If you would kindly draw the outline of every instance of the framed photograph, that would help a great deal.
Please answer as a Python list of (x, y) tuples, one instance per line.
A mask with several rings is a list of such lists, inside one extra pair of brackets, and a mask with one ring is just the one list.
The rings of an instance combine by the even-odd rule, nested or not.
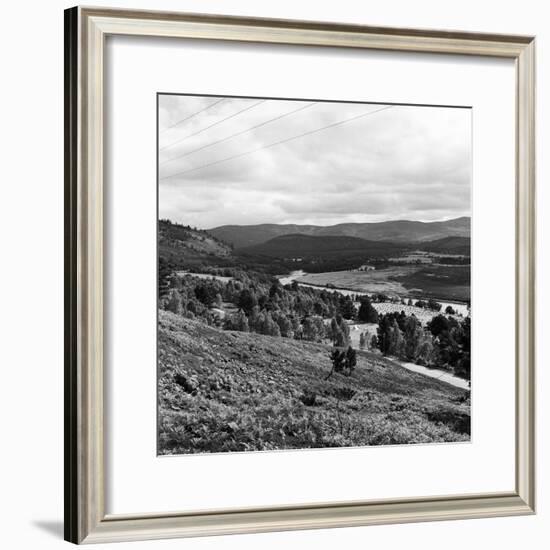
[(65, 341), (65, 539), (75, 543), (102, 542), (528, 514), (535, 512), (534, 417), (534, 37), (528, 37), (81, 7), (65, 11), (65, 218), (66, 222)]

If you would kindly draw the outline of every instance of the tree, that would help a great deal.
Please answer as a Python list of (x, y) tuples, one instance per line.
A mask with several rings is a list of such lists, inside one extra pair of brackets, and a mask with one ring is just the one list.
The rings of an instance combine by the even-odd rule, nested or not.
[(325, 379), (326, 381), (331, 377), (334, 372), (338, 373), (342, 371), (345, 365), (346, 356), (346, 352), (335, 347), (330, 354), (330, 359), (332, 363), (332, 366), (331, 370)]
[(208, 307), (214, 304), (216, 300), (217, 293), (215, 289), (212, 285), (208, 284), (204, 284), (195, 287), (195, 295), (198, 300), (206, 306)]
[(310, 341), (321, 342), (325, 335), (325, 329), (324, 324), (322, 318), (315, 316), (312, 316), (305, 318), (302, 324), (303, 328), (303, 338)]
[(181, 315), (183, 309), (181, 297), (179, 293), (176, 289), (172, 289), (168, 295), (168, 299), (166, 303), (166, 310), (170, 311), (176, 314)]
[(344, 365), (346, 370), (347, 375), (350, 376), (355, 368), (357, 361), (357, 355), (355, 350), (350, 346), (347, 348)]
[(333, 344), (335, 341), (337, 336), (337, 332), (340, 330), (337, 321), (335, 317), (333, 317), (330, 322), (329, 326), (328, 326), (326, 331), (327, 333), (327, 337), (332, 340)]
[(433, 338), (429, 332), (424, 331), (418, 345), (415, 362), (421, 365), (431, 365), (434, 361), (434, 355), (435, 351), (434, 347)]
[(393, 324), (389, 332), (389, 337), (388, 354), (400, 357), (404, 354), (404, 339), (402, 333), (396, 320), (394, 318)]
[(234, 314), (226, 319), (223, 327), (227, 330), (232, 330), (244, 332), (249, 332), (249, 326), (248, 319), (243, 311), (240, 310)]
[(291, 338), (294, 336), (293, 326), (291, 321), (283, 312), (279, 311), (275, 311), (272, 315), (273, 319), (279, 327), (280, 332), (281, 336)]
[(355, 368), (357, 363), (357, 355), (355, 350), (350, 345), (345, 349), (334, 348), (329, 355), (332, 363), (332, 369), (324, 380), (327, 380), (331, 377), (333, 373), (343, 373), (347, 376), (351, 375)]
[(158, 285), (159, 297), (163, 297), (167, 295), (169, 291), (170, 286), (170, 280), (172, 275), (173, 267), (168, 260), (162, 257), (159, 257), (158, 268)]
[(427, 324), (427, 328), (429, 329), (433, 336), (437, 337), (444, 332), (448, 332), (450, 327), (449, 321), (450, 320), (443, 315), (440, 314), (434, 317), (433, 317), (431, 321)]
[(341, 315), (336, 315), (338, 316), (332, 318), (330, 324), (326, 329), (326, 337), (330, 339), (333, 342), (334, 346), (341, 347), (346, 347), (349, 343), (349, 327)]
[(448, 315), (454, 315), (456, 313), (454, 309), (449, 305), (445, 308), (445, 313)]
[(191, 298), (192, 299), (189, 299), (186, 305), (186, 310), (187, 308), (188, 313), (195, 315), (198, 313), (198, 303), (195, 299)]
[(373, 335), (370, 342), (370, 348), (373, 350), (377, 349), (379, 347), (378, 342), (378, 337), (375, 335)]
[(404, 341), (404, 355), (407, 360), (412, 361), (416, 360), (420, 343), (422, 341), (424, 333), (421, 324), (414, 315), (406, 317), (403, 335)]
[(427, 307), (433, 311), (440, 311), (442, 307), (442, 305), (436, 301), (430, 298), (427, 303)]
[(471, 379), (470, 351), (471, 339), (471, 322), (470, 317), (466, 317), (457, 329), (455, 329), (455, 338), (460, 348), (460, 354), (454, 366), (454, 374), (467, 380)]
[(342, 300), (341, 307), (341, 315), (346, 319), (350, 320), (354, 318), (356, 314), (356, 310), (353, 302), (349, 296), (347, 296)]
[(392, 325), (392, 316), (389, 314), (384, 314), (379, 320), (379, 325), (377, 329), (377, 345), (383, 355), (387, 355), (390, 350), (390, 333)]
[(326, 317), (328, 314), (328, 308), (325, 303), (319, 300), (318, 300), (314, 302), (313, 307), (314, 314), (322, 317)]
[(341, 317), (341, 321), (338, 325), (339, 329), (337, 332), (337, 336), (335, 344), (337, 346), (344, 347), (349, 344), (350, 336), (349, 327)]
[(378, 323), (378, 314), (376, 310), (372, 305), (370, 300), (367, 296), (363, 296), (361, 300), (360, 306), (358, 312), (358, 318), (361, 322), (370, 323)]
[(280, 331), (278, 325), (274, 321), (270, 313), (271, 312), (263, 311), (263, 319), (260, 326), (260, 330), (261, 334), (272, 336), (281, 336)]
[(245, 313), (250, 314), (254, 308), (258, 303), (255, 293), (251, 289), (246, 288), (241, 291), (239, 296), (238, 303), (238, 307), (242, 309)]
[(460, 359), (454, 369), (454, 374), (459, 377), (463, 378), (470, 381), (471, 375), (470, 354), (469, 353)]
[(283, 289), (281, 285), (279, 280), (276, 280), (271, 286), (269, 291), (269, 295), (271, 299), (272, 298), (276, 295), (280, 297), (283, 293)]

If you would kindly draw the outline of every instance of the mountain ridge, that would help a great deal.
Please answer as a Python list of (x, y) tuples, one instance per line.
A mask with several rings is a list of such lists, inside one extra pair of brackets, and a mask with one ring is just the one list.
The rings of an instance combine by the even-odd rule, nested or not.
[(205, 230), (217, 238), (229, 243), (236, 248), (243, 248), (263, 243), (273, 238), (290, 234), (299, 234), (311, 236), (340, 236), (355, 237), (372, 241), (389, 241), (402, 243), (409, 242), (420, 242), (436, 240), (448, 237), (470, 237), (471, 217), (461, 217), (443, 221), (427, 222), (408, 220), (398, 220), (381, 222), (351, 223), (336, 224), (331, 226), (289, 224), (225, 225)]
[(261, 243), (247, 247), (240, 248), (239, 252), (246, 254), (258, 254), (262, 256), (285, 258), (302, 257), (306, 258), (320, 256), (346, 256), (351, 254), (380, 255), (395, 253), (401, 251), (403, 247), (395, 243), (383, 241), (373, 241), (351, 236), (321, 236), (298, 234), (287, 234), (278, 236)]

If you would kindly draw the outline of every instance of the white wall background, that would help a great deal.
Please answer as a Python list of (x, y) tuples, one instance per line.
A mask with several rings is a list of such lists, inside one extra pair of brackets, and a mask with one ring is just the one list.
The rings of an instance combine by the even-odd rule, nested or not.
[[(2, 142), (0, 215), (2, 262), (0, 273), (0, 394), (2, 451), (0, 461), (0, 539), (4, 548), (48, 549), (63, 548), (62, 533), (62, 366), (63, 202), (62, 198), (63, 82), (63, 9), (72, 4), (59, 0), (11, 2), (3, 6), (0, 124)], [(538, 209), (539, 221), (538, 298), (538, 512), (536, 516), (330, 530), (125, 544), (116, 548), (186, 548), (197, 550), (277, 548), (283, 545), (289, 548), (373, 547), (452, 550), (487, 545), (504, 550), (526, 547), (535, 550), (547, 548), (550, 537), (549, 407), (550, 378), (546, 369), (550, 357), (544, 312), (550, 309), (548, 286), (549, 267), (548, 236), (550, 213), (547, 185), (550, 174), (549, 161), (544, 155), (550, 145), (550, 123), (546, 99), (550, 93), (550, 22), (544, 1), (467, 0), (440, 3), (436, 0), (387, 0), (383, 2), (282, 0), (258, 2), (251, 0), (188, 0), (174, 1), (112, 0), (118, 7), (174, 10), (348, 22), (375, 25), (438, 28), (537, 35), (538, 95)], [(94, 5), (110, 5), (99, 0)]]

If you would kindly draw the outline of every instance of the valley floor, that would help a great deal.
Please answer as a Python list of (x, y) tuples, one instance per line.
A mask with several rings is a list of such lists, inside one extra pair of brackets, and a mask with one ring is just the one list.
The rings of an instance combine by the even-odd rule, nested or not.
[(343, 289), (371, 294), (381, 293), (402, 298), (424, 299), (433, 298), (439, 301), (448, 301), (470, 302), (470, 275), (469, 266), (443, 266), (401, 265), (388, 268), (366, 271), (350, 270), (316, 273), (304, 273), (296, 279), (299, 283), (303, 283), (319, 287), (325, 287)]
[(235, 451), (288, 449), (470, 441), (470, 392), (407, 370), (378, 355), (363, 351), (357, 351), (357, 367), (352, 375), (334, 374), (326, 380), (331, 368), (329, 354), (332, 346), (276, 337), (223, 330), (161, 310), (159, 314), (159, 389), (159, 455)]

